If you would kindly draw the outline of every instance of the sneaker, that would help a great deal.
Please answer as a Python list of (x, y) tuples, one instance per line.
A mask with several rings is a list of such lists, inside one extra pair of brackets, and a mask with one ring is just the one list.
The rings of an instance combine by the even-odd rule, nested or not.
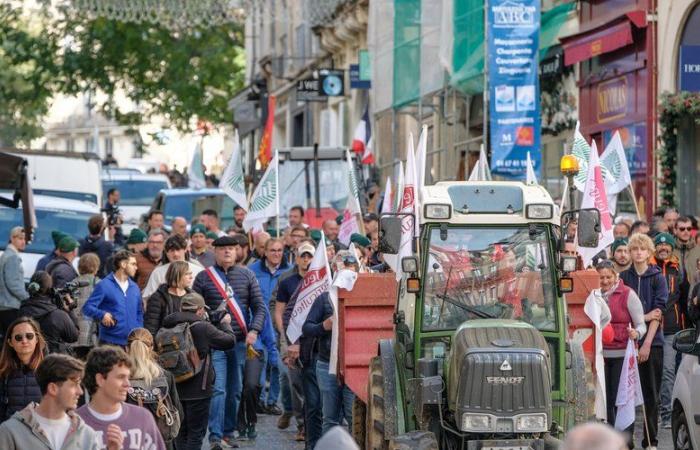
[(266, 414), (266, 410), (265, 406), (262, 402), (258, 402), (256, 405), (256, 414)]
[(283, 411), (275, 404), (270, 404), (265, 407), (266, 414), (273, 415), (282, 415)]
[(221, 444), (221, 442), (216, 441), (210, 443), (210, 450), (223, 450), (223, 448)]
[(257, 438), (257, 434), (256, 430), (255, 425), (249, 425), (248, 429), (247, 430), (247, 436), (249, 440), (254, 440)]
[(299, 428), (295, 436), (295, 441), (300, 442), (306, 441), (305, 440), (305, 435), (304, 430), (303, 428)]
[(235, 441), (236, 437), (232, 435), (230, 436), (225, 436), (222, 438), (221, 445), (228, 448), (239, 448), (239, 446)]
[(284, 430), (288, 428), (292, 417), (292, 413), (288, 413), (284, 412), (279, 418), (277, 423), (277, 427), (282, 430)]

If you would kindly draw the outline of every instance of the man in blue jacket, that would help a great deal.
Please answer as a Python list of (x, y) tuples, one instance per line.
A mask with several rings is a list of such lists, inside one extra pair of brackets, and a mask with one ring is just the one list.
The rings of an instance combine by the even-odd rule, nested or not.
[[(249, 266), (250, 270), (255, 274), (267, 309), (266, 328), (272, 329), (272, 322), (270, 314), (270, 298), (282, 274), (288, 270), (288, 265), (283, 257), (284, 245), (282, 239), (274, 238), (266, 241), (264, 256)], [(276, 415), (282, 415), (282, 410), (276, 405), (280, 392), (279, 368), (277, 364), (273, 364), (269, 357), (271, 352), (267, 351), (266, 356), (267, 361), (261, 375), (261, 384), (264, 388), (268, 370), (270, 375), (270, 384), (268, 396), (266, 402), (264, 389), (261, 390), (259, 412)], [(273, 330), (273, 338), (276, 343), (276, 337)]]
[(137, 284), (132, 279), (136, 272), (137, 266), (135, 255), (127, 250), (121, 250), (114, 255), (113, 262), (115, 270), (97, 284), (93, 292), (83, 307), (83, 314), (96, 320), (100, 321), (99, 332), (100, 343), (112, 344), (124, 347), (127, 343), (127, 338), (130, 332), (135, 328), (143, 327), (143, 305), (140, 291)]

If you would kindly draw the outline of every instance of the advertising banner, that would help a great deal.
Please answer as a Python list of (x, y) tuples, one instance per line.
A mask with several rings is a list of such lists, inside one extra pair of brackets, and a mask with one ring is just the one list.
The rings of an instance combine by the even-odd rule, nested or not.
[(538, 74), (538, 57), (540, 22), (540, 0), (490, 0), (488, 11), (488, 63), (490, 135), (490, 144), (492, 152), (491, 169), (493, 174), (515, 179), (525, 179), (527, 168), (527, 152), (529, 151), (537, 176), (540, 177), (541, 164), (540, 93)]

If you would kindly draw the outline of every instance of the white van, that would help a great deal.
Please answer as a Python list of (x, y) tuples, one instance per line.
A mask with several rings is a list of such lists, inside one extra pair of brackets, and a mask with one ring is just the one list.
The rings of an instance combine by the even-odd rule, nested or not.
[(7, 152), (23, 157), (28, 163), (28, 174), (33, 193), (89, 202), (101, 207), (102, 198), (101, 162), (98, 156), (92, 153), (82, 153), (12, 149)]

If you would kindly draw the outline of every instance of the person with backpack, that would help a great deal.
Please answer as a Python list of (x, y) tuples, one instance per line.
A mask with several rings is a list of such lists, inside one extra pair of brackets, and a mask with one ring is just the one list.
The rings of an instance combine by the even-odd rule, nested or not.
[(119, 347), (107, 345), (93, 348), (87, 356), (83, 384), (87, 390), (90, 398), (90, 402), (77, 409), (78, 414), (88, 426), (97, 432), (100, 448), (109, 448), (143, 450), (165, 450), (166, 448), (162, 435), (151, 413), (144, 408), (126, 403), (130, 387), (131, 362), (127, 354)]
[[(176, 449), (181, 450), (200, 450), (207, 430), (215, 374), (211, 354), (212, 350), (225, 351), (233, 349), (236, 343), (236, 337), (231, 326), (231, 316), (227, 313), (217, 322), (216, 326), (207, 320), (207, 306), (202, 296), (194, 292), (186, 295), (182, 298), (180, 310), (165, 317), (162, 327), (155, 339), (155, 348), (162, 366), (173, 373), (176, 380), (177, 389), (184, 414), (181, 418), (181, 426), (176, 441)], [(185, 344), (172, 349), (169, 344), (174, 339)], [(178, 365), (178, 361), (183, 362), (200, 361), (197, 365), (192, 364)], [(175, 361), (175, 364), (168, 364), (167, 361)], [(197, 357), (192, 355), (193, 349)]]
[(193, 279), (193, 274), (190, 265), (184, 261), (174, 261), (169, 264), (165, 277), (165, 283), (161, 284), (155, 292), (150, 296), (148, 300), (144, 317), (144, 326), (154, 337), (162, 325), (163, 319), (170, 314), (174, 312), (180, 311), (182, 297), (191, 291), (190, 287)]
[(75, 280), (86, 285), (78, 288), (78, 294), (75, 300), (76, 304), (76, 308), (73, 312), (78, 321), (79, 335), (78, 339), (72, 346), (72, 354), (83, 361), (90, 349), (98, 344), (98, 339), (97, 335), (99, 323), (95, 320), (82, 314), (82, 309), (92, 293), (96, 284), (101, 280), (96, 275), (100, 266), (100, 258), (94, 253), (85, 253), (79, 258), (78, 267), (79, 277)]
[(77, 255), (78, 242), (72, 237), (67, 235), (60, 240), (58, 247), (57, 257), (47, 265), (45, 270), (51, 275), (55, 287), (60, 289), (69, 282), (78, 277), (78, 273), (73, 266), (73, 262)]
[(174, 441), (179, 431), (183, 412), (172, 373), (163, 369), (156, 360), (157, 355), (154, 351), (154, 340), (150, 332), (144, 328), (135, 328), (129, 335), (128, 340), (127, 351), (131, 365), (130, 388), (127, 395), (127, 403), (133, 404), (144, 407), (150, 411), (154, 418), (168, 449), (172, 450), (174, 446)]

